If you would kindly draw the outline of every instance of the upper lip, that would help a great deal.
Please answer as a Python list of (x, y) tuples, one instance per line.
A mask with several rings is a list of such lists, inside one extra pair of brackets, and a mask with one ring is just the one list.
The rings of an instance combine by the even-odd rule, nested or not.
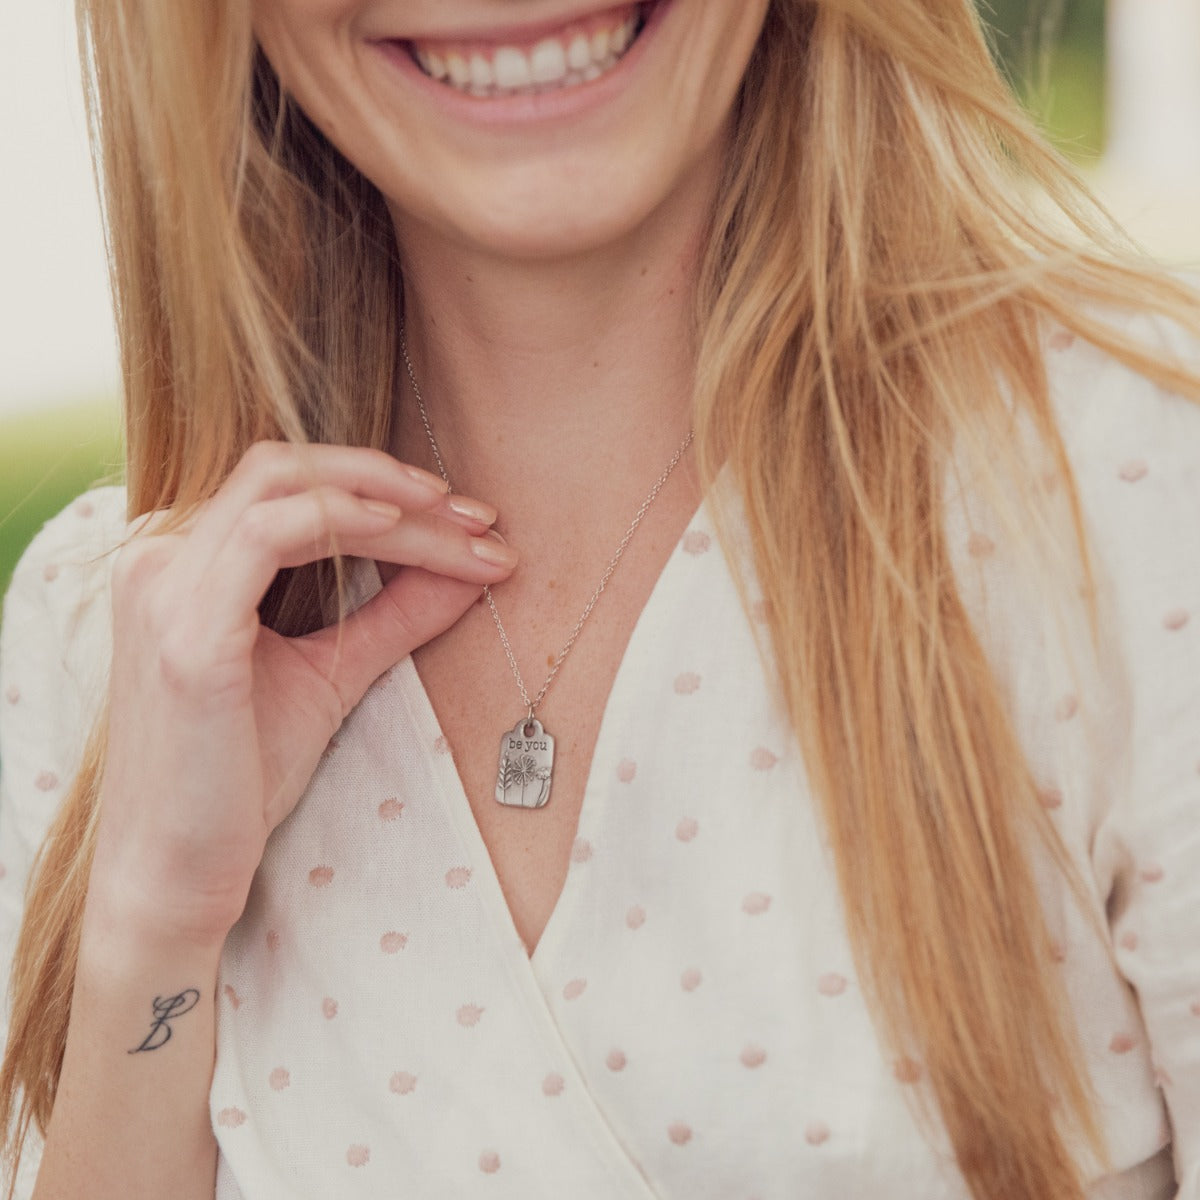
[[(486, 42), (523, 44), (554, 33), (568, 25), (618, 9), (625, 8), (625, 4), (598, 4), (594, 3), (540, 22), (469, 28), (427, 30), (402, 36), (386, 34), (369, 39), (375, 41), (392, 41), (413, 43), (432, 42)], [(638, 3), (633, 6), (640, 11), (646, 7), (645, 3)]]

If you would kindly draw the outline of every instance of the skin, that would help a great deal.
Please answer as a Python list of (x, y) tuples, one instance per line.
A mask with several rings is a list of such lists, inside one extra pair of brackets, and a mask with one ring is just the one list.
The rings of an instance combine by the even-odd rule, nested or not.
[[(184, 530), (135, 539), (116, 561), (111, 715), (97, 854), (91, 875), (66, 1054), (36, 1197), (212, 1197), (216, 1151), (206, 1104), (214, 1051), (214, 992), (222, 942), (241, 911), (269, 831), (292, 810), (336, 726), (380, 673), (411, 652), (439, 717), (522, 938), (532, 951), (559, 893), (604, 703), (632, 626), (699, 497), (684, 465), (651, 509), (539, 716), (560, 736), (554, 800), (544, 813), (513, 812), (491, 801), (498, 732), (512, 726), (520, 702), (486, 610), (473, 601), (491, 583), (532, 689), (571, 629), (637, 507), (688, 429), (691, 380), (690, 304), (698, 253), (726, 150), (729, 115), (767, 0), (676, 0), (638, 64), (608, 101), (566, 122), (538, 121), (497, 129), (455, 115), (380, 58), (376, 38), (487, 31), (575, 17), (597, 10), (563, 0), (253, 0), (256, 33), (294, 98), (389, 201), (405, 266), (408, 342), (457, 493), (488, 500), (453, 508), (440, 483), (404, 464), (432, 465), (409, 398), (401, 398), (396, 454), (317, 446), (304, 469), (287, 446), (256, 446)], [(387, 587), (344, 628), (289, 641), (259, 627), (255, 606), (277, 568), (325, 556), (332, 534), (347, 553), (377, 559)]]

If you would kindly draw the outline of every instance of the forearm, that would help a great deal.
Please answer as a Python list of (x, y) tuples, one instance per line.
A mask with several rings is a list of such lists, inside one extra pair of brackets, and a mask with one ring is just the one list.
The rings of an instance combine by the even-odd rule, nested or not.
[(221, 946), (197, 945), (154, 929), (150, 923), (119, 918), (92, 898), (84, 922), (65, 1056), (33, 1200), (148, 1200), (168, 1195), (178, 1200), (212, 1200), (215, 1188), (216, 1149), (207, 1108), (214, 1061), (215, 988)]

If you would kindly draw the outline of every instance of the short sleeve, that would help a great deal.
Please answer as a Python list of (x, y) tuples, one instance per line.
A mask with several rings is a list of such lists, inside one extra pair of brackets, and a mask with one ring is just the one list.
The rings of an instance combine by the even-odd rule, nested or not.
[[(1170, 1118), (1180, 1200), (1200, 1200), (1200, 404), (1167, 392), (1112, 362), (1071, 400), (1066, 444), (1075, 466), (1103, 617), (1099, 650), (1123, 684), (1120, 781), (1095, 828), (1091, 858), (1110, 924), (1111, 943), (1119, 971), (1134, 990), (1151, 1047), (1154, 1066)], [(1200, 351), (1173, 327), (1146, 321), (1146, 339), (1150, 347), (1200, 370)]]
[[(76, 773), (87, 737), (101, 707), (107, 680), (110, 641), (109, 575), (112, 553), (125, 531), (124, 489), (109, 486), (85, 494), (45, 525), (20, 560), (5, 598), (0, 636), (0, 962), (4, 980), (3, 1031), (7, 1040), (10, 966), (21, 922), (27, 881), (38, 849)], [(32, 1191), (39, 1149), (32, 1134), (14, 1191), (15, 1200), (26, 1200)]]

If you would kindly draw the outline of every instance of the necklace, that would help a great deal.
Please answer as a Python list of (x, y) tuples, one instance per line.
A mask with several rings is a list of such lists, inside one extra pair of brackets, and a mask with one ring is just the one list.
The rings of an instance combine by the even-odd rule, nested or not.
[[(538, 692), (531, 698), (518, 665), (490, 587), (484, 587), (484, 594), (510, 669), (517, 684), (526, 713), (501, 739), (495, 798), (499, 802), (512, 807), (541, 808), (548, 802), (551, 790), (555, 738), (545, 730), (536, 713), (610, 580), (641, 522), (692, 442), (695, 432), (690, 430), (638, 509)], [(421, 420), (437, 467), (448, 488), (453, 489), (438, 446), (408, 352), (404, 328), (400, 338), (401, 352)]]

